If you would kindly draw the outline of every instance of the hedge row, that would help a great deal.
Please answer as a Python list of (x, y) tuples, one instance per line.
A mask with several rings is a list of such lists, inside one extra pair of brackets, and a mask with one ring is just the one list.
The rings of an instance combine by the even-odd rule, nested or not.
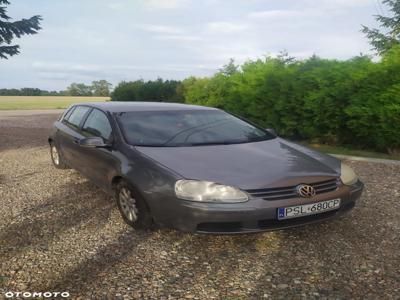
[(151, 81), (138, 80), (130, 82), (120, 82), (111, 95), (111, 101), (143, 101), (166, 102), (183, 102), (183, 95), (178, 91), (181, 85), (181, 81), (169, 80), (165, 80), (158, 78), (157, 80)]
[(378, 62), (372, 61), (368, 56), (361, 56), (345, 61), (322, 59), (315, 56), (305, 60), (298, 61), (287, 57), (273, 58), (269, 57), (245, 63), (238, 68), (230, 64), (212, 77), (204, 78), (191, 77), (183, 81), (179, 89), (187, 103), (218, 107), (245, 117), (265, 127), (273, 127), (283, 136), (298, 139), (314, 140), (319, 142), (340, 145), (352, 145), (358, 147), (390, 152), (397, 152), (400, 148), (400, 47), (395, 47)]

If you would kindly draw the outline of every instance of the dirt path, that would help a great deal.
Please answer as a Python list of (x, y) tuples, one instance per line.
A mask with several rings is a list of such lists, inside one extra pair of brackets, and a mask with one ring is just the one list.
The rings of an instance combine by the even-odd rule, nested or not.
[(51, 109), (47, 110), (0, 110), (0, 119), (2, 119), (10, 117), (18, 117), (27, 116), (44, 115), (55, 114), (60, 115), (63, 113), (64, 109)]

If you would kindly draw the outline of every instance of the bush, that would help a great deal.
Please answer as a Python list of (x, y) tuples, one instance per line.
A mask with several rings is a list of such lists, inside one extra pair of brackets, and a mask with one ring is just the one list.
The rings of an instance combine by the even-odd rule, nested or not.
[(229, 68), (235, 71), (222, 70), (209, 78), (199, 78), (191, 77), (183, 81), (181, 89), (187, 103), (219, 107), (247, 118), (265, 127), (273, 127), (283, 136), (296, 139), (311, 139), (338, 145), (352, 145), (361, 148), (369, 148), (391, 152), (399, 151), (400, 145), (400, 47), (395, 47), (378, 62), (373, 62), (369, 57), (361, 56), (345, 61), (322, 59), (315, 56), (302, 61), (296, 61), (285, 56), (274, 58), (269, 57), (244, 63), (240, 68)]
[(111, 96), (111, 101), (143, 101), (166, 102), (183, 102), (183, 97), (179, 89), (180, 81), (170, 80), (166, 80), (158, 79), (154, 81), (147, 81), (139, 80), (131, 82), (122, 82), (116, 87)]

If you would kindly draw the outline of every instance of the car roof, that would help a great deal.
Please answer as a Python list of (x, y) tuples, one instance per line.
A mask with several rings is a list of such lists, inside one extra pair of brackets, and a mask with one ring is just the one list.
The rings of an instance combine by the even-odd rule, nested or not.
[(107, 101), (109, 102), (78, 103), (73, 105), (76, 106), (80, 105), (85, 106), (89, 106), (113, 113), (125, 112), (144, 111), (157, 111), (180, 110), (217, 110), (216, 108), (206, 107), (202, 106), (177, 103), (153, 102), (127, 102)]

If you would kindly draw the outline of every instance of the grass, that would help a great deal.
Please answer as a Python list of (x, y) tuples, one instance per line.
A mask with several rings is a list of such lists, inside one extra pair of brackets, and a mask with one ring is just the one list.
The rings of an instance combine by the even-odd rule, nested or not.
[(61, 96), (0, 96), (0, 110), (25, 110), (58, 109), (64, 109), (71, 105), (71, 104), (83, 102), (101, 102), (109, 100), (109, 97), (83, 97)]
[(322, 144), (310, 143), (304, 142), (300, 143), (304, 145), (321, 152), (335, 154), (355, 156), (375, 158), (385, 159), (400, 160), (400, 155), (394, 155), (366, 150), (362, 150), (345, 147), (333, 146)]

